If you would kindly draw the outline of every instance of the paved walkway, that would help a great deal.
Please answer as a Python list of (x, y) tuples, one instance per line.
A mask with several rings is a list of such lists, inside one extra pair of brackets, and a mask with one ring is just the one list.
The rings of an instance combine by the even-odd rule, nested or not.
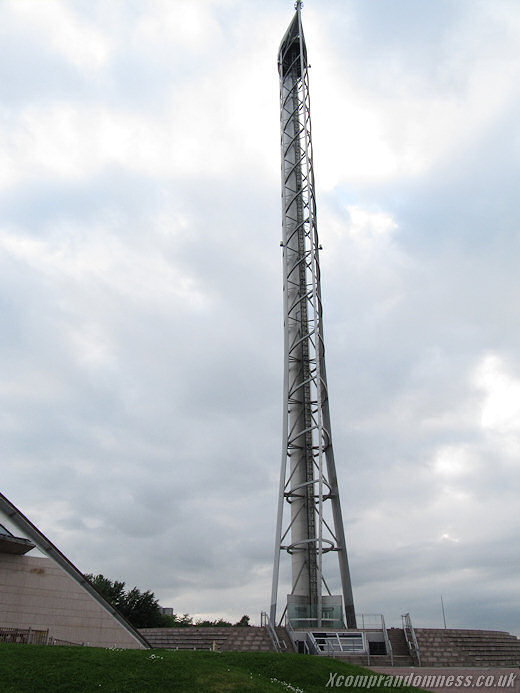
[(461, 693), (465, 691), (469, 693), (520, 693), (520, 667), (501, 668), (455, 667), (386, 667), (370, 667), (373, 671), (381, 674), (406, 677), (410, 677), (407, 684), (437, 693)]

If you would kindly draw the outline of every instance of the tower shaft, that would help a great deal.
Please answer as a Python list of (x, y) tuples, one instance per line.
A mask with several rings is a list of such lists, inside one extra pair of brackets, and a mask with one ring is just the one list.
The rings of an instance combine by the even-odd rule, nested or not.
[[(300, 625), (327, 626), (325, 603), (334, 603), (323, 574), (323, 558), (326, 553), (337, 552), (347, 626), (355, 627), (354, 608), (330, 429), (330, 417), (325, 368), (318, 240), (312, 150), (307, 56), (301, 21), (301, 3), (297, 3), (297, 11), (281, 43), (278, 61), (280, 78), (284, 300), (284, 419), (281, 469), (271, 611), (271, 620), (276, 620), (280, 554), (283, 550), (291, 555), (292, 585), (287, 608), (288, 617), (299, 621)], [(284, 508), (290, 505), (290, 519), (284, 523)], [(336, 609), (334, 616), (330, 621), (338, 622)], [(322, 595), (324, 586), (329, 596)]]

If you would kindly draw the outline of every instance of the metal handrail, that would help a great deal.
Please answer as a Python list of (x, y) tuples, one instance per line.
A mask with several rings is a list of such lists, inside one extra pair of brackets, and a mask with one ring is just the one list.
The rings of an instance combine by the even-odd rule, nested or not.
[(394, 664), (393, 650), (388, 634), (383, 614), (381, 614), (381, 620), (382, 628), (384, 636), (386, 651), (390, 656), (391, 662), (391, 666), (395, 665)]
[(281, 653), (281, 647), (279, 639), (277, 634), (270, 619), (268, 614), (264, 610), (261, 613), (261, 626), (265, 627), (266, 630), (270, 638), (274, 648), (277, 653)]
[[(306, 633), (306, 641), (312, 644), (312, 650), (317, 654), (326, 654), (333, 657), (337, 654), (354, 654), (362, 656), (368, 654), (365, 649), (359, 649), (352, 643), (346, 643), (338, 631), (328, 632), (311, 632)], [(362, 634), (358, 633), (362, 643), (363, 644)]]
[(405, 637), (411, 656), (416, 658), (418, 666), (421, 666), (420, 654), (419, 647), (409, 612), (402, 616), (403, 629)]
[(320, 653), (319, 649), (312, 635), (313, 634), (309, 632), (306, 636), (305, 642), (305, 646), (307, 650), (307, 653), (310, 654), (319, 655)]
[(380, 629), (380, 626), (382, 618), (382, 613), (363, 613), (361, 614), (356, 614), (356, 620), (358, 624), (358, 629)]

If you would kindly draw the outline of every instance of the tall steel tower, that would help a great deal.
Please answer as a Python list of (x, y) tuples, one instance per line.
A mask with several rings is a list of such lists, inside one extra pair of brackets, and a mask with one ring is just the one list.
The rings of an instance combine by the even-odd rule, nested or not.
[[(270, 620), (276, 621), (280, 558), (282, 550), (292, 557), (292, 587), (283, 613), (295, 627), (345, 627), (344, 607), (347, 627), (356, 628), (353, 599), (332, 443), (325, 367), (318, 241), (312, 151), (307, 55), (301, 20), (302, 2), (295, 2), (296, 13), (281, 43), (278, 59), (280, 83), (282, 183), (284, 301), (284, 409), (283, 442)], [(338, 557), (343, 596), (331, 594), (323, 573), (324, 560), (334, 553)], [(291, 510), (284, 518), (287, 504)]]

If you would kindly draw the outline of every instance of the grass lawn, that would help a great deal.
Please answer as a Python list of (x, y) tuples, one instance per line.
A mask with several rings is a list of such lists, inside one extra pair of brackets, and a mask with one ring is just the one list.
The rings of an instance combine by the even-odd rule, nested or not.
[[(98, 691), (114, 693), (158, 693), (174, 691), (190, 693), (219, 692), (295, 692), (313, 693), (318, 691), (339, 690), (336, 686), (326, 685), (334, 671), (345, 676), (367, 674), (367, 670), (326, 658), (292, 654), (222, 652), (147, 650), (113, 650), (83, 647), (53, 647), (0, 644), (0, 693), (92, 693)], [(356, 691), (388, 692), (393, 690), (388, 684), (369, 688), (348, 688), (352, 693)], [(394, 690), (411, 691), (416, 689), (402, 687)]]

